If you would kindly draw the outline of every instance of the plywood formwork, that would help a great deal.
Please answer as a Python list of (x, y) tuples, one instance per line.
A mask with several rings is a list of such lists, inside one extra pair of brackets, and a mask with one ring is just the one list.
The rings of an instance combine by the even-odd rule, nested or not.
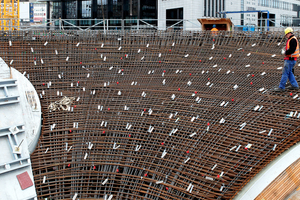
[(293, 193), (295, 190), (299, 191), (300, 189), (300, 159), (299, 159), (295, 162), (280, 174), (268, 187), (264, 189), (264, 191), (255, 199), (259, 200), (263, 199), (268, 200), (274, 199), (281, 200), (288, 199), (288, 198), (292, 192)]
[[(39, 198), (63, 199), (76, 197), (80, 198), (145, 199), (231, 199), (252, 177), (277, 156), (299, 140), (299, 102), (298, 91), (288, 91), (281, 93), (276, 93), (270, 90), (279, 84), (283, 59), (278, 53), (285, 44), (285, 38), (279, 33), (264, 34), (252, 32), (248, 34), (236, 32), (222, 32), (216, 37), (211, 37), (210, 32), (110, 32), (104, 33), (96, 31), (83, 32), (67, 31), (36, 31), (34, 32), (15, 32), (0, 38), (1, 57), (12, 66), (24, 73), (36, 87), (41, 99), (43, 114), (43, 126), (40, 140), (37, 148), (31, 157), (36, 188)], [(49, 105), (54, 102), (64, 105), (67, 110), (53, 110)], [(61, 102), (63, 96), (74, 97), (74, 101)]]

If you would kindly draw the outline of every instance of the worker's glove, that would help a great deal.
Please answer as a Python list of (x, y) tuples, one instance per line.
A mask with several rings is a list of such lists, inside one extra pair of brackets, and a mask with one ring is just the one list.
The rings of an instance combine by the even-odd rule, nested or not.
[(281, 50), (281, 54), (284, 55), (285, 55), (285, 51), (286, 52), (284, 48), (282, 49)]

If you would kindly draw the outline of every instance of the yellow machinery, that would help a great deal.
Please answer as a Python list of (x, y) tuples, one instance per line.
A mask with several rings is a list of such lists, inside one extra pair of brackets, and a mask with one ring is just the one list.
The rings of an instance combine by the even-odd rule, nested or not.
[(0, 0), (1, 4), (0, 5), (0, 30), (18, 30), (19, 28), (19, 0)]

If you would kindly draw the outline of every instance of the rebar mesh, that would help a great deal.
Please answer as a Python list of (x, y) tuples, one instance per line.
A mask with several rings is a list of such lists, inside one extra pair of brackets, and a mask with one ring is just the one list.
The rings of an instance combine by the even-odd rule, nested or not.
[[(209, 32), (166, 32), (155, 31), (109, 32), (105, 34), (97, 31), (82, 32), (70, 31), (30, 31), (28, 32), (1, 32), (0, 44), (1, 56), (6, 62), (23, 73), (32, 82), (40, 96), (43, 116), (43, 126), (38, 146), (31, 157), (35, 184), (39, 198), (61, 199), (73, 198), (76, 193), (78, 198), (102, 198), (107, 199), (113, 195), (111, 199), (231, 199), (249, 180), (278, 155), (298, 141), (299, 108), (297, 91), (288, 91), (281, 93), (274, 93), (271, 89), (279, 84), (283, 62), (283, 58), (279, 53), (286, 43), (282, 33), (274, 32), (270, 33), (220, 32), (218, 36), (212, 37)], [(49, 111), (48, 106), (52, 103), (66, 97), (76, 97), (68, 110)], [(296, 66), (295, 75), (300, 73)]]

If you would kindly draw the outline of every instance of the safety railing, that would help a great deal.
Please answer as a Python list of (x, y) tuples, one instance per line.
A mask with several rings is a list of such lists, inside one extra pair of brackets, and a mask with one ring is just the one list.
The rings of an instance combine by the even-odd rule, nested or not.
[[(93, 30), (101, 30), (105, 31), (110, 30), (137, 30), (141, 29), (164, 30), (172, 29), (181, 30), (185, 30), (191, 28), (197, 30), (201, 30), (201, 24), (196, 20), (192, 21), (192, 20), (175, 19), (169, 20), (141, 19), (79, 19), (56, 19), (48, 20), (37, 22), (32, 22), (28, 19), (19, 19), (20, 23), (19, 27), (9, 25), (12, 23), (7, 23), (6, 22), (7, 26), (1, 26), (7, 30), (12, 30), (16, 29), (21, 30), (48, 29), (55, 30), (53, 29), (67, 30), (80, 30), (84, 31)], [(0, 19), (0, 21), (11, 21), (16, 19)]]
[[(191, 20), (183, 19), (114, 19), (54, 19), (42, 21), (35, 22), (31, 22), (30, 19), (17, 19), (11, 18), (9, 19), (0, 19), (0, 30), (78, 30), (82, 31), (97, 30), (102, 30), (105, 32), (109, 30), (138, 30), (142, 29), (155, 30), (202, 30), (201, 25), (196, 18)], [(257, 19), (253, 21), (237, 19), (231, 19), (234, 26), (235, 30), (244, 31), (267, 31), (266, 23), (267, 25), (267, 19)], [(290, 26), (298, 28), (300, 24), (300, 18), (293, 18), (293, 21), (283, 22), (278, 19), (269, 19), (269, 23), (270, 25), (269, 30), (279, 30), (285, 27)], [(17, 20), (19, 22), (19, 26), (14, 25)]]

